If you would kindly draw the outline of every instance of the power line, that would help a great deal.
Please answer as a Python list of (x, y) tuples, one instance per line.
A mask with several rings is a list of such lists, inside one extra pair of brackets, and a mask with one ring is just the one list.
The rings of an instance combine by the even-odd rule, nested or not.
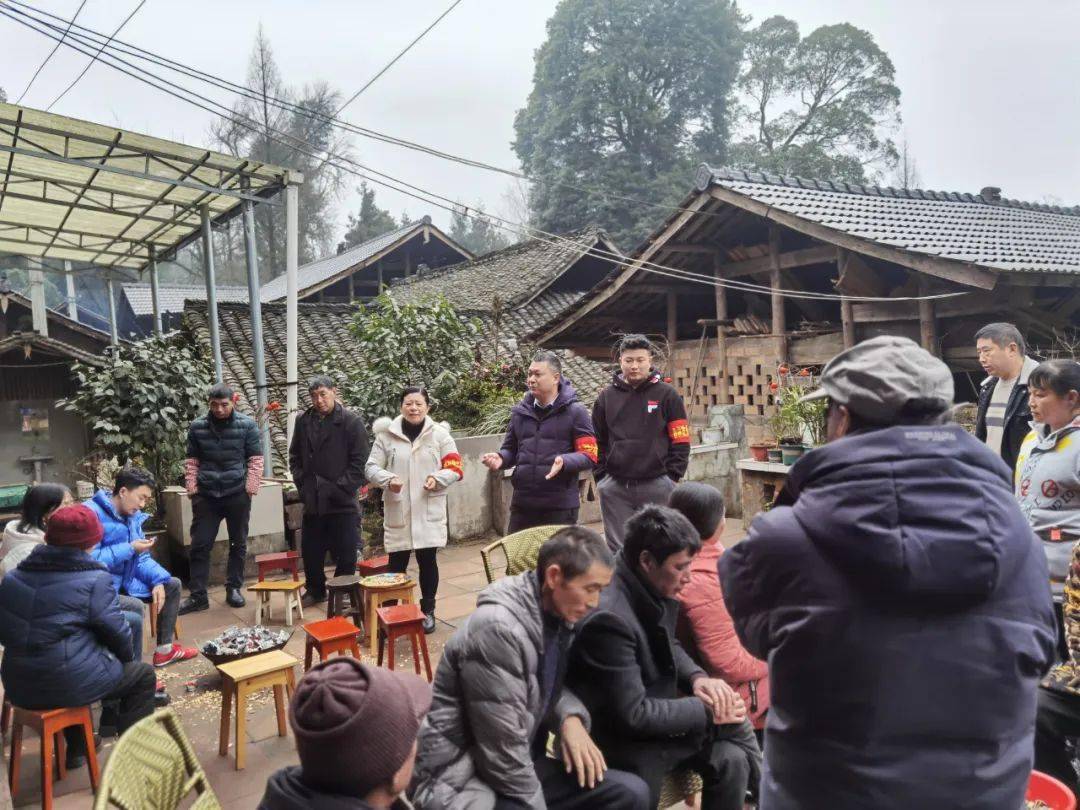
[(46, 112), (50, 111), (54, 105), (58, 103), (87, 73), (103, 50), (112, 40), (127, 24), (145, 4), (146, 0), (141, 0), (138, 4), (126, 17), (102, 45), (79, 74), (46, 108)]
[[(110, 49), (156, 65), (255, 101), (264, 102), (283, 110), (300, 114), (329, 124), (361, 137), (415, 151), (468, 167), (477, 168), (521, 180), (537, 186), (551, 186), (565, 188), (595, 197), (609, 199), (664, 211), (668, 214), (686, 212), (690, 209), (678, 205), (658, 203), (615, 193), (608, 189), (596, 189), (564, 181), (542, 180), (530, 176), (520, 171), (453, 154), (442, 150), (355, 124), (268, 94), (260, 94), (245, 86), (199, 70), (122, 40), (115, 40)], [(63, 23), (68, 20), (18, 0), (7, 0), (8, 6), (17, 5)], [(86, 35), (83, 41), (89, 40), (96, 45), (95, 39), (106, 39), (104, 34), (83, 26), (73, 26)], [(9, 10), (56, 30), (60, 28), (30, 14), (12, 8)], [(718, 212), (696, 212), (702, 215), (713, 217), (719, 216)]]
[(86, 4), (87, 0), (82, 0), (74, 15), (69, 22), (67, 28), (61, 38), (38, 67), (30, 79), (23, 91), (15, 102), (16, 105), (20, 104), (27, 93), (42, 71), (60, 47), (63, 42), (63, 38), (67, 35), (79, 14), (83, 9)]
[[(342, 160), (357, 167), (360, 171), (336, 164), (337, 168), (361, 178), (451, 212), (460, 210), (455, 201), (364, 165), (352, 159), (328, 154), (325, 160), (318, 152), (327, 151), (294, 136), (272, 128), (267, 131), (256, 122), (215, 101), (110, 54), (110, 59), (132, 68), (133, 72), (103, 59), (103, 63), (154, 88), (220, 117), (227, 117), (253, 132), (263, 135), (304, 155), (327, 162)], [(792, 291), (728, 279), (724, 280), (698, 273), (638, 259), (637, 264), (646, 271), (672, 278), (759, 294), (775, 294), (792, 299), (841, 300), (861, 302), (938, 300), (967, 294), (960, 292), (920, 297), (888, 297), (848, 296), (808, 291)], [(515, 223), (490, 214), (478, 218), (464, 211), (465, 216), (476, 219), (496, 220), (496, 226), (513, 233), (530, 233), (534, 239), (556, 246), (570, 245), (579, 252), (582, 247), (579, 242), (520, 223)], [(620, 264), (629, 260), (621, 254), (594, 247), (586, 249), (585, 254)], [(0, 14), (53, 39), (54, 35), (11, 15), (0, 6)], [(81, 53), (87, 53), (69, 40), (56, 40)], [(152, 82), (147, 76), (163, 82), (165, 86)], [(312, 152), (301, 148), (297, 144), (316, 150)], [(370, 175), (385, 178), (380, 180)]]
[(362, 94), (380, 78), (410, 50), (433, 29), (460, 4), (463, 0), (455, 0), (443, 12), (389, 62), (344, 103), (335, 112), (333, 118), (337, 116), (357, 98)]

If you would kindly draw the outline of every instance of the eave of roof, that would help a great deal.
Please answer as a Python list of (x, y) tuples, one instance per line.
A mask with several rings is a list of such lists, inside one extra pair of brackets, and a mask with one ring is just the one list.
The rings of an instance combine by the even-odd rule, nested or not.
[[(38, 348), (48, 353), (68, 357), (91, 365), (100, 366), (106, 362), (104, 357), (87, 352), (64, 341), (32, 332), (17, 332), (0, 339), (0, 355), (14, 348), (21, 348), (27, 346)], [(27, 370), (34, 367), (32, 363), (27, 363)]]

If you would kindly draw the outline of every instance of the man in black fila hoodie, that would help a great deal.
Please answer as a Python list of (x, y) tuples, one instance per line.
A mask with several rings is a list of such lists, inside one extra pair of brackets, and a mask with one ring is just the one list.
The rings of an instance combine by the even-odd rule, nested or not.
[(621, 548), (626, 520), (642, 506), (650, 503), (665, 504), (671, 491), (686, 472), (690, 449), (690, 430), (684, 403), (675, 388), (663, 381), (653, 365), (652, 344), (644, 335), (631, 334), (623, 337), (618, 346), (620, 370), (614, 377), (612, 384), (602, 391), (593, 408), (592, 419), (599, 450), (599, 459), (594, 469), (600, 495), (605, 537), (613, 551)]

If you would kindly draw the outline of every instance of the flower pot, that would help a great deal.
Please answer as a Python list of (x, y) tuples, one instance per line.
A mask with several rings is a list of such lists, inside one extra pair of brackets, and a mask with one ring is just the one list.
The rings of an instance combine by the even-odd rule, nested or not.
[(789, 466), (794, 464), (804, 453), (803, 445), (799, 444), (797, 445), (781, 445), (780, 448), (782, 459), (782, 463)]
[(768, 451), (771, 447), (769, 445), (761, 444), (750, 445), (750, 450), (754, 461), (763, 462), (768, 461)]
[(771, 447), (767, 449), (767, 461), (771, 463), (782, 463), (782, 451), (778, 448)]

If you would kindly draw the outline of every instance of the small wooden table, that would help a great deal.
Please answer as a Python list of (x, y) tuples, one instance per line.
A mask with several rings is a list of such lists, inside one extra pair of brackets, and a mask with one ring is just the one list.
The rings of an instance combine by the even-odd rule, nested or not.
[(389, 572), (389, 555), (380, 556), (358, 561), (356, 567), (358, 574), (363, 577)]
[(304, 666), (305, 672), (311, 668), (314, 652), (318, 652), (320, 661), (324, 661), (333, 653), (350, 653), (359, 661), (361, 657), (359, 646), (360, 629), (350, 620), (342, 616), (336, 616), (328, 619), (305, 624), (303, 629), (307, 635)]
[(380, 585), (372, 583), (370, 579), (363, 579), (360, 583), (364, 595), (367, 612), (366, 624), (370, 645), (370, 654), (376, 658), (378, 651), (378, 622), (377, 609), (390, 602), (395, 602), (399, 604), (412, 604), (414, 600), (415, 581), (409, 578), (400, 584), (388, 585)]
[(273, 686), (279, 736), (286, 736), (286, 694), (290, 699), (295, 687), (294, 666), (300, 662), (296, 658), (279, 650), (275, 650), (218, 666), (222, 679), (222, 708), (219, 741), (219, 756), (227, 756), (232, 704), (235, 700), (236, 712), (235, 748), (236, 752), (236, 770), (241, 770), (245, 767), (247, 695)]
[(271, 618), (271, 609), (270, 604), (271, 594), (276, 592), (284, 594), (285, 622), (286, 626), (292, 626), (292, 611), (296, 610), (301, 621), (304, 617), (299, 591), (304, 584), (304, 580), (275, 580), (271, 581), (262, 581), (249, 586), (248, 590), (257, 594), (257, 599), (255, 609), (255, 625), (262, 624), (264, 608), (268, 622)]

